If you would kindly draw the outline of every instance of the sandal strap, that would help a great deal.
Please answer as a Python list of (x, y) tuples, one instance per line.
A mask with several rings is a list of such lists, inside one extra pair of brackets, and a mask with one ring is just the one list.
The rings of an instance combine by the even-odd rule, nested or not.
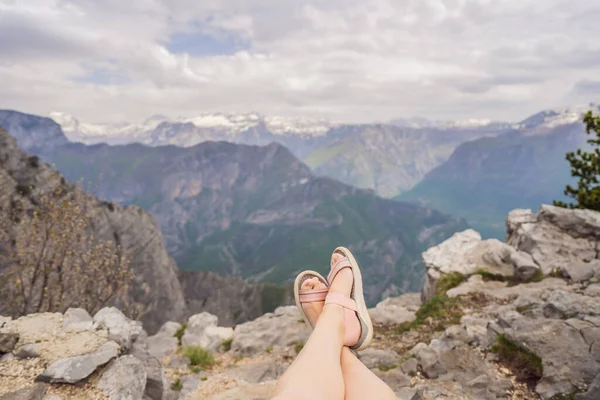
[(326, 298), (329, 291), (330, 288), (324, 289), (305, 291), (299, 291), (299, 299), (300, 303), (308, 303), (324, 301)]
[(350, 258), (342, 258), (332, 267), (330, 272), (327, 277), (327, 280), (331, 286), (331, 284), (337, 275), (342, 269), (347, 268), (352, 268), (352, 265), (349, 259)]
[(325, 305), (330, 304), (336, 304), (341, 306), (351, 311), (358, 312), (356, 302), (347, 296), (341, 293), (335, 292), (330, 292), (326, 297), (325, 301)]

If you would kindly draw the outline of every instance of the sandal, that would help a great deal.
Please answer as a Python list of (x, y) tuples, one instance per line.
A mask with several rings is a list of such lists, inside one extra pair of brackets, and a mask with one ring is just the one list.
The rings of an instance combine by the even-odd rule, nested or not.
[[(373, 336), (373, 327), (364, 298), (363, 289), (362, 276), (358, 264), (350, 251), (343, 247), (337, 247), (334, 252), (344, 256), (332, 268), (326, 280), (330, 285), (341, 270), (345, 268), (350, 268), (353, 275), (353, 286), (349, 297), (340, 293), (330, 292), (326, 297), (325, 304), (336, 304), (344, 307), (346, 326), (345, 341), (344, 345), (349, 347), (353, 350), (363, 350), (370, 346)], [(358, 324), (356, 323), (354, 318), (358, 318)]]
[[(308, 270), (300, 273), (297, 277), (294, 284), (294, 293), (296, 305), (298, 308), (306, 324), (312, 328), (315, 328), (310, 323), (306, 315), (302, 306), (303, 303), (307, 303), (325, 301), (327, 295), (329, 290), (329, 286), (325, 278), (317, 272)], [(307, 280), (316, 277), (328, 287), (324, 289), (301, 290), (302, 284)]]

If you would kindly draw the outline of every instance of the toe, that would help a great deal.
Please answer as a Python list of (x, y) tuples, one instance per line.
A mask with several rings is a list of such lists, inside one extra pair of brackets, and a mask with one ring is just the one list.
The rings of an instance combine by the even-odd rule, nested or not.
[(302, 283), (301, 288), (303, 290), (310, 290), (314, 289), (318, 281), (316, 278), (309, 278)]
[(339, 261), (345, 257), (342, 254), (335, 252), (332, 254), (331, 263), (331, 267), (332, 267)]

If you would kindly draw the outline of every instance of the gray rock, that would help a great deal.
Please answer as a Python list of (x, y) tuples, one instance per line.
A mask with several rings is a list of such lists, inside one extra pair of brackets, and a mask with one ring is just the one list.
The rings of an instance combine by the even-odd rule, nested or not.
[(147, 342), (148, 352), (153, 356), (159, 358), (173, 354), (178, 349), (178, 339), (174, 335), (181, 326), (181, 324), (173, 322), (166, 322), (155, 335), (148, 337)]
[(0, 332), (0, 353), (7, 353), (12, 352), (15, 347), (19, 339), (19, 333)]
[(173, 355), (169, 360), (167, 365), (169, 368), (176, 369), (186, 369), (190, 366), (190, 362), (189, 358), (184, 356), (178, 355)]
[(574, 263), (567, 267), (566, 270), (568, 274), (570, 279), (576, 282), (581, 282), (589, 280), (593, 278), (600, 270), (600, 260), (595, 259), (588, 262), (582, 261)]
[(579, 394), (575, 396), (575, 400), (596, 400), (600, 399), (600, 374), (598, 374), (592, 382), (589, 387), (587, 391), (584, 393)]
[(225, 375), (253, 384), (276, 379), (284, 373), (286, 367), (278, 364), (272, 360), (266, 360), (268, 361), (241, 365), (237, 366), (225, 372)]
[(597, 242), (596, 229), (597, 213), (589, 210), (569, 210), (551, 206), (543, 205), (535, 216), (530, 215), (517, 221), (506, 221), (510, 227), (507, 233), (507, 243), (518, 250), (529, 254), (546, 275), (555, 270), (562, 271), (571, 277), (571, 268), (583, 262), (588, 262), (596, 258), (596, 248)]
[(376, 307), (369, 309), (369, 313), (374, 324), (381, 325), (389, 325), (400, 324), (406, 322), (412, 322), (415, 318), (415, 313), (421, 305), (421, 293), (408, 293), (397, 297), (386, 299), (376, 305)]
[(146, 385), (144, 393), (144, 398), (154, 400), (162, 400), (165, 396), (168, 389), (168, 384), (162, 363), (157, 358), (152, 356), (148, 348), (148, 339), (143, 340), (141, 336), (133, 342), (129, 355), (132, 355), (142, 362), (145, 368), (147, 377), (146, 381)]
[(539, 264), (538, 266), (530, 255), (521, 251), (516, 251), (510, 254), (510, 260), (514, 267), (514, 275), (521, 281), (528, 281), (536, 275), (540, 269)]
[(386, 371), (381, 371), (378, 369), (372, 369), (373, 373), (386, 383), (394, 392), (398, 392), (403, 388), (409, 385), (411, 381), (411, 378), (400, 370), (400, 368), (397, 368)]
[(112, 359), (116, 357), (118, 353), (119, 347), (115, 342), (109, 341), (103, 345), (94, 353), (57, 360), (53, 363), (40, 375), (36, 379), (36, 381), (56, 383), (76, 383), (92, 374), (98, 367), (107, 363)]
[(184, 397), (194, 392), (202, 383), (200, 378), (206, 376), (203, 372), (202, 374), (198, 374), (188, 375), (181, 377), (182, 389), (180, 392), (180, 398)]
[(13, 353), (7, 353), (1, 356), (0, 357), (0, 362), (7, 362), (13, 360), (15, 357)]
[(14, 352), (15, 356), (22, 359), (25, 358), (38, 358), (39, 356), (39, 344), (35, 343), (29, 343), (31, 344), (26, 344), (17, 348)]
[(86, 330), (91, 330), (93, 327), (93, 319), (85, 309), (79, 308), (70, 308), (64, 313), (63, 325), (63, 329)]
[(369, 348), (360, 352), (359, 353), (358, 357), (368, 369), (377, 368), (380, 366), (384, 367), (397, 366), (399, 365), (399, 355), (395, 352), (391, 350), (385, 350), (379, 349)]
[(446, 370), (439, 361), (437, 352), (428, 346), (422, 343), (417, 344), (410, 352), (415, 355), (415, 357), (424, 375), (429, 379), (434, 379), (447, 372)]
[(509, 340), (527, 349), (542, 359), (543, 371), (543, 377), (536, 387), (536, 391), (544, 399), (549, 399), (560, 393), (571, 393), (579, 387), (584, 387), (590, 384), (595, 377), (600, 371), (600, 363), (590, 356), (590, 347), (580, 332), (564, 321), (551, 319), (533, 319), (522, 317), (510, 321), (510, 327), (505, 330), (505, 334)]
[(0, 400), (42, 400), (46, 391), (46, 385), (43, 383), (37, 383), (33, 385), (13, 392), (11, 392), (0, 396)]
[(232, 339), (233, 333), (233, 329), (228, 327), (218, 327), (218, 317), (206, 312), (191, 316), (188, 320), (187, 327), (184, 335), (182, 339), (182, 346), (200, 346), (210, 351), (214, 351), (217, 350), (223, 341)]
[(292, 346), (298, 343), (304, 343), (310, 334), (310, 330), (304, 323), (300, 323), (301, 317), (298, 309), (294, 306), (288, 306), (276, 309), (274, 313), (269, 313), (262, 316), (255, 320), (236, 326), (232, 344), (232, 350), (243, 355), (253, 355), (264, 352), (267, 348), (271, 348), (275, 346), (287, 347)]
[(396, 394), (398, 398), (398, 400), (421, 400), (423, 399), (421, 390), (414, 388), (403, 387)]
[(410, 375), (411, 373), (415, 374), (418, 370), (418, 363), (416, 359), (412, 358), (411, 359), (404, 361), (400, 366), (403, 372)]
[(127, 355), (119, 358), (113, 361), (106, 367), (97, 383), (97, 387), (112, 399), (127, 400), (141, 400), (143, 396), (146, 385), (146, 371), (143, 363), (134, 356)]
[(98, 327), (107, 329), (109, 334), (109, 338), (119, 344), (122, 351), (127, 351), (131, 346), (133, 340), (137, 338), (142, 331), (141, 325), (137, 322), (128, 319), (121, 311), (114, 307), (106, 307), (98, 311), (94, 316), (94, 322)]
[(556, 290), (549, 293), (544, 308), (544, 314), (549, 318), (554, 318), (565, 319), (577, 317), (582, 317), (588, 315), (600, 315), (600, 302), (595, 298), (572, 292), (563, 290)]

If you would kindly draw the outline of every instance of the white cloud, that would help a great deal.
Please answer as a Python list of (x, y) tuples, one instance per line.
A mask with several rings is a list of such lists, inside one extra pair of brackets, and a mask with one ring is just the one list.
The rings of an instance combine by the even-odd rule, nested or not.
[[(434, 118), (488, 118), (517, 120), (543, 108), (598, 100), (597, 83), (600, 69), (600, 24), (600, 4), (595, 0), (364, 0), (126, 0), (0, 0), (0, 107), (42, 114), (58, 109), (91, 121), (139, 120), (156, 113), (178, 116), (214, 111), (237, 112), (257, 111), (269, 115), (329, 117), (336, 120), (361, 122), (419, 115)], [(213, 46), (223, 43), (223, 54), (202, 57), (169, 51), (169, 38), (178, 33), (197, 34), (200, 41), (213, 36)], [(238, 38), (245, 48), (231, 53), (224, 38)]]

